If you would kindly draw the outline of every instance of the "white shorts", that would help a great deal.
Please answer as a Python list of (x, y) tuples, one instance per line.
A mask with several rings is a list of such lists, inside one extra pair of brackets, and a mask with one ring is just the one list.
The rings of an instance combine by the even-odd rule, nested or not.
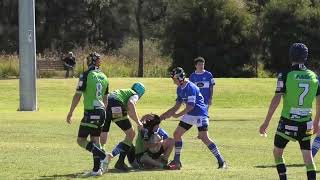
[(182, 115), (181, 121), (188, 124), (192, 125), (196, 125), (198, 127), (208, 126), (209, 124), (209, 118), (206, 116), (194, 116), (186, 114), (183, 117)]

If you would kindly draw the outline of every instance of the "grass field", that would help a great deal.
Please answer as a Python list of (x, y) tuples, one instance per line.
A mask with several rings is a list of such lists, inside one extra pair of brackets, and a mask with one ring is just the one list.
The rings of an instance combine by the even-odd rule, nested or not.
[[(209, 131), (229, 165), (229, 170), (217, 170), (216, 160), (212, 156), (207, 148), (197, 138), (197, 128), (193, 128), (185, 135), (182, 156), (183, 169), (179, 171), (145, 171), (125, 173), (108, 173), (97, 179), (128, 179), (132, 180), (139, 179), (218, 179), (250, 179), (254, 180), (261, 179), (278, 179), (272, 155), (273, 138), (280, 111), (280, 107), (277, 111), (269, 128), (268, 138), (261, 138), (258, 133), (258, 127), (264, 119), (271, 98), (275, 88), (275, 79), (216, 79), (216, 86), (214, 98), (214, 105), (209, 109), (211, 118)], [(90, 169), (92, 164), (91, 155), (76, 144), (76, 138), (80, 119), (82, 115), (82, 103), (74, 113), (73, 124), (69, 125), (64, 123), (77, 82), (77, 79), (40, 79), (38, 83), (38, 94), (39, 112), (18, 112), (19, 102), (19, 80), (0, 80), (0, 87), (0, 179), (69, 179), (78, 178), (80, 173)], [(139, 115), (151, 112), (159, 114), (163, 112), (174, 103), (175, 95), (175, 86), (170, 79), (158, 79), (110, 78), (111, 89), (128, 87), (135, 81), (140, 81), (146, 84), (147, 92), (137, 106)], [(285, 152), (285, 159), (288, 166), (288, 179), (306, 179), (305, 167), (297, 143), (290, 143)], [(123, 136), (118, 127), (112, 125), (107, 149), (110, 151)], [(171, 136), (179, 121), (170, 118), (161, 124)], [(113, 168), (114, 160), (109, 167)]]

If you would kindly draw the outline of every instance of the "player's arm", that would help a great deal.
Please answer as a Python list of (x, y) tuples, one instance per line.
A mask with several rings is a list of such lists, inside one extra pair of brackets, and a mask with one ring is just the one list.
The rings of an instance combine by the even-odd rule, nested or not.
[(106, 111), (108, 104), (109, 87), (110, 86), (107, 86), (104, 97), (103, 96), (103, 101), (105, 108)]
[(167, 111), (160, 115), (160, 120), (163, 120), (169, 118), (174, 115), (181, 106), (182, 102), (182, 101), (177, 100), (175, 104), (172, 108), (168, 109)]
[(177, 118), (183, 115), (188, 113), (189, 112), (194, 109), (195, 104), (193, 103), (188, 103), (185, 108), (186, 109), (184, 109), (178, 113), (174, 113), (173, 116), (175, 118)]
[(136, 110), (135, 104), (137, 100), (136, 100), (132, 98), (130, 98), (127, 105), (128, 107), (128, 114), (131, 119), (136, 122), (137, 125), (139, 130), (143, 129), (143, 126), (141, 122), (138, 117)]
[(281, 100), (282, 94), (278, 93), (276, 93), (272, 99), (270, 105), (269, 104), (269, 109), (264, 122), (263, 123), (260, 127), (260, 131), (259, 129), (260, 134), (265, 134), (273, 115), (279, 104)]
[(69, 112), (67, 116), (66, 122), (70, 124), (71, 122), (71, 120), (74, 110), (78, 104), (81, 98), (82, 94), (82, 92), (84, 92), (86, 88), (87, 74), (88, 73), (84, 73), (80, 74), (78, 85), (76, 91), (76, 92), (73, 97)]
[(314, 129), (314, 134), (317, 133), (319, 133), (319, 128), (320, 112), (320, 96), (319, 94), (316, 98), (316, 113), (315, 118), (313, 123)]
[[(319, 132), (320, 134), (319, 129), (320, 129), (319, 127), (320, 111), (320, 83), (318, 82), (318, 86), (316, 94), (316, 114), (313, 122), (314, 134), (317, 133), (319, 137)], [(320, 79), (317, 80), (319, 81)]]
[(69, 112), (67, 117), (67, 121), (66, 119), (67, 123), (71, 124), (69, 123), (71, 123), (71, 118), (75, 109), (79, 102), (81, 98), (82, 94), (81, 92), (76, 92), (73, 97)]
[(214, 90), (215, 82), (213, 76), (211, 79), (210, 85), (210, 89), (209, 100), (208, 101), (209, 105), (212, 105), (213, 94)]
[(279, 73), (277, 83), (277, 85), (274, 97), (273, 97), (269, 106), (269, 108), (268, 112), (264, 121), (260, 127), (259, 129), (259, 133), (263, 135), (266, 135), (266, 131), (268, 127), (272, 117), (279, 104), (281, 100), (282, 95), (285, 94), (286, 90), (286, 74)]

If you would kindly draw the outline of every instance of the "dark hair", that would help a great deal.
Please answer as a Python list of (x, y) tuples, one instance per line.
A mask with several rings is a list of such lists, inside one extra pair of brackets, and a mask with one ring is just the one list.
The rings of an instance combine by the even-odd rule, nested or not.
[(199, 56), (200, 57), (198, 57), (194, 59), (194, 63), (195, 65), (199, 62), (205, 63), (205, 59), (204, 58)]
[(292, 44), (289, 50), (289, 57), (292, 62), (306, 63), (305, 62), (307, 61), (308, 53), (308, 49), (306, 45), (302, 43), (296, 43)]

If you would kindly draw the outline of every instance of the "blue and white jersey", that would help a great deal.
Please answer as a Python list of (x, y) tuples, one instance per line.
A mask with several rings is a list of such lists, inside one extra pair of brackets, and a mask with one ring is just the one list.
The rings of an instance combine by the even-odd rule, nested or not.
[(215, 82), (212, 74), (209, 72), (205, 70), (203, 73), (198, 73), (194, 72), (190, 75), (189, 80), (195, 84), (200, 88), (200, 91), (204, 98), (204, 103), (207, 104), (209, 103), (210, 93), (211, 95), (210, 88), (210, 87), (215, 85)]
[(187, 83), (185, 87), (183, 87), (183, 88), (179, 86), (177, 89), (177, 97), (176, 101), (181, 102), (183, 102), (189, 105), (194, 106), (193, 110), (192, 110), (186, 114), (188, 114), (194, 116), (208, 116), (207, 107), (205, 103), (204, 105), (204, 99), (198, 87), (193, 83), (189, 81), (187, 81)]
[(154, 132), (158, 133), (159, 136), (162, 137), (163, 141), (164, 140), (169, 138), (168, 134), (164, 129), (160, 128), (159, 128)]

